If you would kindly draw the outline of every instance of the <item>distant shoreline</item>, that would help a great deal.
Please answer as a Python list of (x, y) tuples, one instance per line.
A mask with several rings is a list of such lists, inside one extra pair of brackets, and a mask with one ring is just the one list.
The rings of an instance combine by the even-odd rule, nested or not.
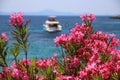
[[(67, 16), (69, 17), (70, 16), (78, 16), (79, 17), (81, 15), (51, 15), (54, 16), (64, 16), (62, 17)], [(24, 16), (46, 16), (44, 17), (48, 16), (52, 16), (50, 15), (29, 15), (25, 14)], [(105, 17), (103, 16), (107, 17), (105, 16), (110, 17), (110, 15), (109, 15), (95, 15), (98, 16)], [(10, 14), (3, 14), (5, 15), (1, 14), (0, 15), (1, 16), (10, 16)]]
[(120, 15), (116, 16), (113, 16), (109, 18), (116, 19), (120, 19)]

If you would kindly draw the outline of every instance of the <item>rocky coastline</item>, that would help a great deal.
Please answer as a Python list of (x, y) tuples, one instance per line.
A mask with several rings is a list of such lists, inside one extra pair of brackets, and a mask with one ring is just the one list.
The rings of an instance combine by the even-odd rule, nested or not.
[(113, 16), (109, 18), (116, 19), (120, 19), (120, 15), (116, 15), (118, 16)]

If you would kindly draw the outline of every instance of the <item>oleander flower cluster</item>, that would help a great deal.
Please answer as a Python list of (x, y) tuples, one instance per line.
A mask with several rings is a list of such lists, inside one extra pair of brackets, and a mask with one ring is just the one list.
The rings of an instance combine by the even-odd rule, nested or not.
[(13, 26), (17, 27), (22, 25), (24, 21), (23, 16), (23, 14), (19, 12), (20, 13), (15, 13), (11, 14), (10, 19), (10, 24), (8, 25)]
[[(2, 69), (0, 73), (0, 80), (119, 80), (120, 78), (120, 51), (118, 48), (120, 45), (120, 40), (113, 34), (104, 33), (101, 31), (95, 31), (94, 32), (92, 22), (97, 19), (96, 18), (93, 14), (88, 15), (84, 14), (80, 16), (82, 20), (82, 24), (80, 26), (77, 22), (75, 26), (75, 27), (71, 30), (69, 34), (62, 34), (54, 39), (56, 48), (57, 47), (61, 47), (62, 49), (61, 53), (58, 53), (62, 55), (58, 57), (56, 53), (55, 52), (51, 58), (42, 59), (44, 58), (39, 59), (35, 58), (29, 59), (27, 58), (29, 54), (28, 48), (29, 30), (28, 25), (27, 27), (28, 22), (27, 21), (24, 25), (24, 19), (22, 15), (22, 14), (17, 13), (19, 14), (15, 14), (11, 15), (11, 19), (10, 22), (11, 26), (15, 27), (11, 33), (15, 41), (12, 45), (13, 45), (12, 48), (7, 45), (9, 39), (5, 33), (2, 33), (0, 37), (0, 59), (2, 63), (0, 61), (0, 66)], [(7, 63), (7, 57), (6, 57), (10, 52), (13, 57), (13, 61), (10, 66)], [(25, 57), (22, 59), (18, 59), (18, 56), (21, 52), (22, 48), (25, 53)]]
[[(55, 43), (57, 47), (59, 46), (63, 48), (63, 49), (67, 55), (64, 57), (63, 58), (65, 63), (66, 75), (72, 76), (73, 77), (77, 77), (78, 79), (79, 80), (81, 79), (82, 80), (119, 80), (120, 74), (119, 70), (120, 50), (117, 49), (117, 48), (120, 44), (120, 40), (113, 34), (104, 33), (101, 31), (93, 31), (92, 21), (93, 21), (96, 19), (94, 15), (92, 14), (88, 15), (83, 15), (79, 17), (81, 17), (83, 22), (82, 25), (76, 24), (75, 28), (73, 28), (69, 34), (63, 34), (55, 39)], [(71, 79), (75, 80), (74, 78)]]

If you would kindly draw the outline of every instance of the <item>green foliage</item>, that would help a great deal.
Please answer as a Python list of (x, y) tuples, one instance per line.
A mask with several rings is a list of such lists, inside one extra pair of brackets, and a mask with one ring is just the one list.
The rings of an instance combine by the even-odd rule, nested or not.
[(64, 62), (59, 60), (58, 63), (58, 67), (57, 65), (58, 72), (61, 72), (61, 74), (66, 74), (65, 65), (65, 64), (61, 62)]
[(8, 53), (7, 41), (3, 40), (5, 39), (0, 38), (0, 66), (3, 66), (1, 67), (6, 66), (7, 66), (6, 57)]
[[(27, 27), (16, 28), (15, 30), (12, 30), (12, 32), (11, 33), (13, 37), (23, 48), (26, 48), (24, 47), (25, 45), (29, 45), (27, 44), (28, 38), (30, 34), (28, 31), (30, 29)], [(24, 46), (23, 46), (24, 45)]]
[(20, 53), (20, 45), (16, 43), (13, 43), (13, 48), (10, 48), (10, 52), (13, 56), (15, 61), (17, 62), (17, 58)]
[(93, 77), (95, 78), (89, 79), (92, 80), (104, 80), (101, 75), (97, 76)]
[(43, 73), (44, 77), (48, 80), (54, 80), (55, 79), (54, 76), (55, 78), (53, 71), (53, 69), (50, 65), (48, 68), (43, 71)]
[(112, 73), (110, 79), (111, 80), (120, 80), (120, 74), (118, 73)]
[(111, 58), (110, 54), (104, 54), (106, 55), (99, 53), (98, 52), (99, 56), (99, 57), (102, 62), (106, 62), (110, 60)]
[[(22, 49), (23, 49), (25, 54), (26, 64), (29, 64), (27, 63), (28, 57), (28, 50), (30, 43), (28, 41), (30, 33), (29, 32), (29, 27), (26, 25), (28, 24), (27, 21), (25, 25), (23, 24), (22, 24), (19, 26), (14, 26), (14, 28), (11, 32), (13, 39), (15, 40), (12, 44), (12, 46), (9, 50), (9, 52), (13, 55), (14, 59), (18, 66), (19, 64), (19, 60), (17, 60), (18, 55), (22, 52), (20, 52), (21, 50)], [(28, 69), (29, 69), (28, 65), (23, 66), (25, 67), (25, 71), (26, 69), (28, 74)], [(30, 69), (30, 74), (32, 71), (31, 70), (31, 66)]]
[(30, 59), (32, 60), (32, 64), (29, 66), (28, 71), (28, 75), (29, 75), (31, 80), (34, 80), (35, 76), (35, 74), (37, 74), (36, 61), (38, 60), (36, 58), (32, 58), (34, 59)]

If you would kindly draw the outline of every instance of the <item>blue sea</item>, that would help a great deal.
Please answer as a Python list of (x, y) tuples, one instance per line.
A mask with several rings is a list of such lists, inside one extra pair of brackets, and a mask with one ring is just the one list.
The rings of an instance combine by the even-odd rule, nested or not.
[[(68, 34), (72, 28), (74, 28), (76, 23), (82, 24), (81, 23), (81, 18), (80, 20), (79, 16), (57, 16), (57, 20), (59, 21), (62, 26), (62, 30), (61, 32), (57, 32), (51, 33), (47, 32), (43, 29), (43, 25), (46, 20), (47, 20), (47, 16), (24, 16), (25, 20), (30, 19), (31, 19), (31, 22), (29, 24), (30, 30), (30, 34), (31, 34), (29, 39), (30, 45), (29, 52), (28, 50), (29, 56), (27, 57), (31, 58), (35, 57), (40, 58), (44, 58), (51, 57), (53, 53), (58, 53), (56, 54), (60, 55), (60, 48), (56, 48), (54, 42), (55, 37), (58, 36), (59, 36), (64, 33)], [(95, 31), (99, 31), (98, 30), (105, 32), (103, 33), (112, 33), (116, 34), (116, 35), (120, 40), (120, 19), (112, 19), (108, 17), (110, 16), (97, 16), (96, 21), (93, 22), (93, 26)], [(0, 34), (4, 32), (5, 33), (9, 36), (9, 41), (8, 45), (11, 46), (11, 43), (14, 41), (12, 37), (10, 31), (14, 28), (9, 26), (9, 16), (0, 16)], [(24, 57), (24, 53), (22, 49), (19, 58), (23, 58)]]

